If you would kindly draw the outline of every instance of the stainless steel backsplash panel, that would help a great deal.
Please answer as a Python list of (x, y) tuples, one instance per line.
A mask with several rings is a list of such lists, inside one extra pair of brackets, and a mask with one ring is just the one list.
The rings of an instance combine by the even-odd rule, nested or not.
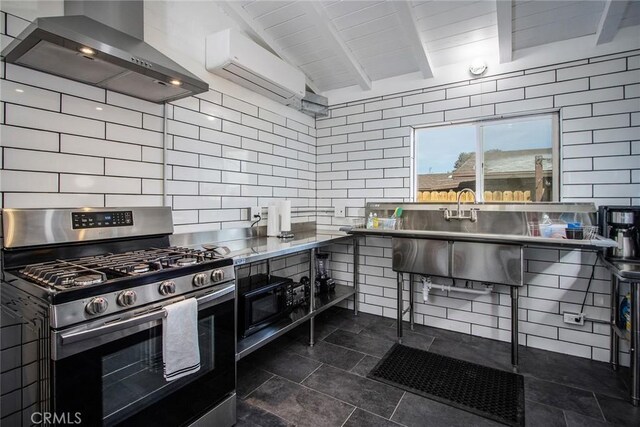
[(456, 203), (442, 204), (420, 203), (368, 203), (365, 210), (365, 219), (372, 213), (376, 213), (379, 218), (390, 217), (398, 206), (403, 209), (401, 230), (427, 230), (453, 232), (461, 232), (487, 234), (500, 234), (528, 236), (528, 222), (542, 222), (545, 215), (554, 220), (563, 220), (567, 222), (579, 222), (585, 225), (597, 225), (597, 209), (593, 203), (581, 203), (507, 204), (503, 203), (465, 204), (461, 205), (461, 209), (467, 211), (472, 208), (478, 209), (477, 222), (472, 222), (468, 220), (445, 220), (442, 209), (456, 209)]

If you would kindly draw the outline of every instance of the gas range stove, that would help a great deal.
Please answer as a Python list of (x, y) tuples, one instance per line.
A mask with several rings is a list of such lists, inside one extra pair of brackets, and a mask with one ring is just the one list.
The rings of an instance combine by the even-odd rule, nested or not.
[[(51, 306), (51, 327), (58, 328), (132, 310), (136, 312), (152, 309), (164, 300), (194, 293), (200, 295), (207, 290), (235, 280), (232, 258), (225, 257), (225, 251), (215, 247), (191, 248), (170, 246), (168, 237), (173, 231), (170, 208), (131, 208), (127, 209), (67, 209), (45, 210), (9, 209), (3, 211), (4, 246), (3, 251), (4, 268), (3, 273), (5, 281), (45, 301)], [(51, 225), (39, 225), (44, 219), (57, 225), (57, 230)], [(128, 217), (128, 225), (113, 218)]]
[[(209, 426), (235, 407), (235, 279), (233, 261), (228, 255), (228, 249), (204, 245), (195, 247), (171, 246), (169, 237), (173, 232), (172, 212), (169, 207), (139, 207), (132, 208), (30, 209), (5, 209), (1, 210), (2, 228), (0, 307), (4, 319), (10, 319), (11, 333), (23, 338), (19, 352), (29, 359), (29, 365), (20, 366), (20, 360), (13, 369), (27, 369), (30, 380), (18, 389), (17, 394), (30, 396), (34, 386), (42, 391), (35, 402), (18, 409), (18, 419), (29, 420), (33, 414), (80, 414), (85, 425), (190, 425), (195, 422)], [(196, 320), (199, 369), (174, 381), (167, 380), (163, 374), (166, 358), (179, 354), (176, 334), (168, 334), (169, 322), (190, 322)], [(207, 399), (201, 398), (204, 389)]]

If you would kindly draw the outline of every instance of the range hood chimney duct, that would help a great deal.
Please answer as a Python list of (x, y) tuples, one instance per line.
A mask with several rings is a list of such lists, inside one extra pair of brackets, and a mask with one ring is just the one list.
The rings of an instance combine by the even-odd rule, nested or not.
[(142, 0), (126, 0), (122, 1), (104, 0), (64, 0), (64, 16), (83, 15), (138, 39), (144, 40), (144, 5)]
[(143, 0), (123, 1), (86, 1), (65, 1), (65, 16), (38, 18), (2, 51), (2, 55), (7, 62), (49, 73), (157, 103), (171, 101), (207, 91), (209, 85), (143, 41), (144, 25)]

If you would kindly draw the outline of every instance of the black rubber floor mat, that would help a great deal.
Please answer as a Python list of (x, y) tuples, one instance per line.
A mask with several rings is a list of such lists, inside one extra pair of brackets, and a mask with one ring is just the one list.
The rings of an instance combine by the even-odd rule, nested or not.
[(522, 375), (483, 366), (430, 352), (401, 345), (396, 343), (369, 374), (369, 377), (439, 402), (512, 426), (524, 426), (524, 380)]

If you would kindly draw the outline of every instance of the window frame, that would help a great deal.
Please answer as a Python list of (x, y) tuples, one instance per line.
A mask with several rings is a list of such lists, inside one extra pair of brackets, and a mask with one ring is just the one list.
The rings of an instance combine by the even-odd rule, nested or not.
[(483, 125), (499, 123), (506, 124), (526, 121), (536, 117), (549, 116), (552, 120), (552, 173), (553, 193), (552, 202), (559, 202), (561, 198), (561, 172), (560, 168), (561, 146), (560, 142), (561, 126), (561, 113), (559, 109), (555, 109), (521, 114), (492, 116), (481, 118), (440, 123), (416, 127), (412, 128), (411, 139), (411, 200), (417, 203), (417, 139), (416, 134), (421, 130), (433, 128), (466, 125), (473, 125), (476, 129), (476, 152), (483, 155), (476, 155), (476, 201), (484, 204), (484, 145), (482, 129)]

